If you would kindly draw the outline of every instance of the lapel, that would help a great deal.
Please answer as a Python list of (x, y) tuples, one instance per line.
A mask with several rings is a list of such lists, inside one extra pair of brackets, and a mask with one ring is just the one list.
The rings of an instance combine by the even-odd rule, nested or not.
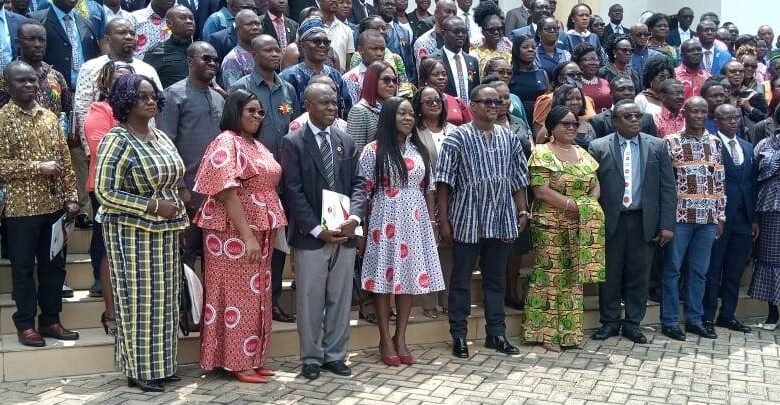
[[(47, 11), (47, 23), (65, 42), (70, 43), (70, 41), (60, 22), (57, 17), (55, 12), (50, 8)], [(53, 41), (48, 41), (52, 42), (53, 45)]]
[(279, 39), (272, 21), (271, 20), (268, 16), (267, 12), (262, 18), (262, 31), (267, 34), (271, 36), (278, 41)]
[(332, 128), (330, 134), (332, 152), (334, 167), (334, 187), (337, 191), (340, 177), (340, 171), (344, 154), (344, 148), (343, 141), (340, 135)]
[(723, 144), (722, 153), (724, 165), (727, 172), (733, 172), (737, 167), (731, 155), (730, 150), (728, 144)]
[[(82, 44), (91, 42), (94, 38), (91, 26), (88, 22), (79, 15), (75, 13), (75, 21), (79, 34)], [(82, 45), (82, 53), (86, 53), (84, 48)]]
[(442, 48), (440, 51), (443, 64), (448, 75), (448, 82), (447, 86), (451, 91), (453, 96), (457, 96), (457, 90), (456, 83), (454, 79), (454, 75), (451, 69), (447, 54)]
[(325, 178), (322, 158), (315, 136), (311, 130), (308, 124), (306, 124), (306, 128), (303, 135), (304, 146), (305, 150), (309, 153), (310, 157), (314, 163), (322, 178)]
[(615, 132), (612, 134), (613, 138), (610, 142), (610, 153), (615, 164), (617, 169), (617, 173), (623, 178), (622, 173), (623, 175), (623, 169), (622, 154), (620, 150), (619, 140), (620, 136)]
[(289, 19), (285, 18), (285, 21), (284, 21), (287, 39), (287, 43), (295, 42), (297, 38), (296, 37), (296, 33), (292, 28), (292, 23)]
[(646, 182), (644, 182), (648, 160), (649, 153), (650, 143), (647, 139), (647, 136), (640, 132), (639, 136), (640, 154), (641, 152), (640, 171), (641, 171), (640, 178), (643, 184)]

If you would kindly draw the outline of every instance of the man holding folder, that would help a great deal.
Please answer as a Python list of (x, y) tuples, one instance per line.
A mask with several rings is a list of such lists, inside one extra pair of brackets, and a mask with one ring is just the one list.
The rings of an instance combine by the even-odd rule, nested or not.
[[(358, 175), (359, 154), (352, 139), (342, 131), (332, 126), (338, 114), (338, 99), (334, 90), (328, 85), (313, 82), (304, 92), (304, 106), (309, 115), (309, 122), (297, 131), (289, 133), (281, 141), (281, 163), (283, 170), (284, 200), (289, 211), (289, 243), (294, 249), (293, 259), (296, 281), (297, 320), (303, 376), (312, 380), (318, 378), (321, 368), (346, 377), (352, 373), (344, 362), (348, 346), (352, 281), (356, 252), (355, 230), (360, 224), (365, 210), (364, 179)], [(350, 199), (348, 219), (334, 229), (323, 226), (322, 208), (324, 189), (345, 195)], [(321, 342), (318, 336), (324, 328)]]

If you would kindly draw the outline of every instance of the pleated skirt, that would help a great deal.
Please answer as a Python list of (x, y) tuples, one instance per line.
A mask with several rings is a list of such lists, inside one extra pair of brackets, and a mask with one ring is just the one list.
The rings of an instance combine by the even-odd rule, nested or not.
[(160, 379), (174, 374), (176, 366), (180, 279), (181, 275), (179, 252), (179, 231), (150, 232), (139, 228), (115, 223), (104, 223), (103, 227), (115, 307), (117, 326), (115, 357), (117, 368), (129, 377), (145, 380)]

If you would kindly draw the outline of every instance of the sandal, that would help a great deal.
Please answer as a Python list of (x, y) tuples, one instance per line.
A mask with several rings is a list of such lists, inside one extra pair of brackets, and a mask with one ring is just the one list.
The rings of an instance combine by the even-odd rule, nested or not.
[(438, 317), (438, 312), (436, 308), (432, 308), (434, 309), (423, 309), (423, 315), (428, 318), (431, 319), (437, 319)]

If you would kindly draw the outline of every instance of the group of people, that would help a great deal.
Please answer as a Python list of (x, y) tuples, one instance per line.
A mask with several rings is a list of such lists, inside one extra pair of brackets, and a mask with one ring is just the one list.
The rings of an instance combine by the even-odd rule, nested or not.
[[(116, 361), (131, 386), (159, 393), (175, 376), (183, 265), (202, 260), (204, 285), (200, 360), (203, 370), (221, 369), (246, 383), (264, 383), (275, 373), (265, 366), (274, 321), (297, 322), (303, 377), (316, 380), (322, 370), (346, 376), (351, 306), (356, 300), (360, 318), (378, 325), (380, 359), (390, 367), (415, 363), (406, 336), (414, 296), (420, 296), (425, 317), (448, 316), (454, 356), (466, 359), (471, 278), (477, 263), (482, 275), (486, 347), (508, 355), (520, 352), (506, 337), (505, 306), (524, 310), (522, 338), (554, 352), (583, 345), (583, 284), (599, 283), (600, 328), (590, 337), (601, 340), (620, 334), (637, 344), (648, 342), (640, 329), (648, 298), (661, 301), (662, 334), (684, 341), (687, 333), (716, 339), (715, 326), (750, 332), (735, 316), (740, 279), (753, 250), (754, 269), (749, 295), (770, 305), (764, 329), (776, 328), (780, 301), (780, 260), (776, 242), (780, 228), (780, 87), (780, 52), (774, 52), (772, 27), (761, 26), (756, 35), (739, 35), (738, 28), (707, 12), (693, 28), (694, 12), (686, 6), (673, 16), (655, 13), (628, 28), (622, 25), (623, 6), (610, 6), (608, 24), (583, 3), (573, 7), (565, 24), (554, 17), (556, 0), (528, 0), (505, 16), (494, 0), (437, 0), (433, 16), (423, 0), (409, 13), (406, 0), (376, 0), (373, 6), (358, 0), (286, 1), (170, 1), (51, 0), (28, 10), (5, 10), (0, 97), (0, 175), (5, 195), (2, 230), (13, 273), (14, 321), (22, 345), (45, 346), (44, 336), (73, 341), (80, 336), (60, 323), (67, 250), (50, 256), (51, 226), (65, 215), (93, 228), (90, 252), (96, 282), (89, 294), (105, 299), (100, 319), (107, 334), (116, 336)], [(295, 275), (295, 314), (280, 307), (282, 274), (289, 251)], [(327, 226), (322, 213), (331, 191), (340, 194), (341, 224)], [(530, 274), (520, 274), (521, 256), (535, 255)], [(684, 301), (685, 321), (680, 328), (679, 305)]]

